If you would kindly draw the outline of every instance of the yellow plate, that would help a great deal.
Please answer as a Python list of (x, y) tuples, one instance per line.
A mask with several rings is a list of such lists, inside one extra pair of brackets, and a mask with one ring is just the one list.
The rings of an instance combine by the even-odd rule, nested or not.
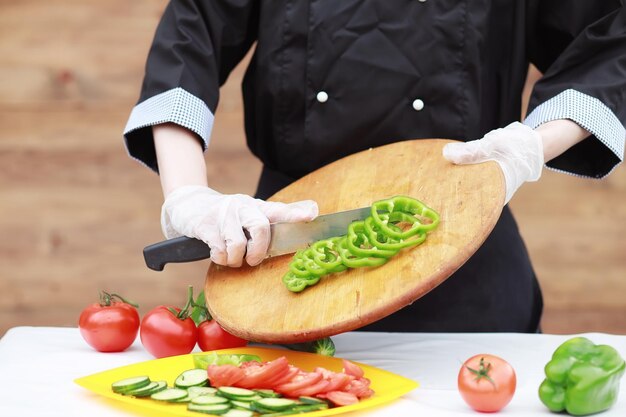
[[(182, 372), (194, 367), (192, 355), (200, 355), (204, 353), (195, 353), (184, 355), (152, 360), (117, 368), (87, 376), (74, 380), (77, 384), (102, 396), (117, 400), (118, 404), (137, 412), (150, 412), (149, 415), (164, 415), (195, 417), (202, 416), (203, 414), (188, 411), (185, 404), (164, 403), (148, 399), (129, 397), (114, 393), (111, 389), (111, 384), (116, 381), (133, 376), (148, 375), (152, 381), (165, 380), (171, 387), (176, 377)], [(300, 414), (311, 417), (330, 415), (369, 408), (393, 400), (418, 387), (417, 382), (387, 371), (361, 363), (356, 362), (364, 371), (364, 376), (371, 381), (371, 388), (376, 392), (373, 396), (356, 404)], [(342, 371), (342, 359), (313, 354), (279, 349), (261, 348), (250, 348), (221, 349), (216, 353), (258, 355), (264, 361), (269, 361), (284, 355), (290, 363), (306, 371), (311, 371), (316, 367), (320, 366), (335, 372)]]

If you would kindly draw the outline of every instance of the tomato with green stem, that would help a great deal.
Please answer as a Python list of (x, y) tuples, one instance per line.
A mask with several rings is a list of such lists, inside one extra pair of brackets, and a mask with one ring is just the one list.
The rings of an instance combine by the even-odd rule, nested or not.
[(89, 305), (81, 312), (79, 319), (79, 330), (84, 340), (93, 348), (101, 352), (120, 352), (126, 350), (136, 339), (140, 323), (139, 315), (136, 309), (138, 305), (124, 298), (117, 294), (100, 291), (100, 302)]
[(190, 316), (191, 308), (193, 304), (193, 288), (189, 285), (186, 305), (182, 309), (175, 307), (162, 305), (155, 308), (148, 312), (142, 319), (140, 329), (140, 337), (143, 345), (149, 353), (158, 358), (186, 354), (192, 351), (196, 344), (198, 335), (198, 331), (196, 325)]
[(502, 358), (491, 354), (479, 354), (472, 357), (465, 361), (458, 374), (458, 388), (462, 397), (468, 405), (477, 411), (484, 412), (495, 412), (500, 410), (506, 406), (512, 399), (516, 388), (516, 375), (512, 366)]
[(198, 345), (202, 351), (209, 351), (230, 348), (242, 347), (247, 346), (248, 341), (231, 334), (222, 328), (211, 316), (206, 305), (204, 292), (202, 291), (193, 303), (193, 309), (191, 315), (198, 327)]

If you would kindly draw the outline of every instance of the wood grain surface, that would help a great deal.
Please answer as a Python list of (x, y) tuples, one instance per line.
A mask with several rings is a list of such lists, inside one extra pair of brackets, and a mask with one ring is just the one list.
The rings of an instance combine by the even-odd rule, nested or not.
[(288, 202), (309, 199), (317, 200), (322, 214), (369, 206), (375, 201), (398, 195), (407, 195), (422, 201), (440, 214), (441, 222), (422, 245), (401, 252), (384, 265), (376, 268), (359, 268), (325, 277), (316, 285), (298, 293), (288, 292), (281, 280), (293, 255), (288, 255), (266, 259), (260, 266), (237, 268), (211, 266), (208, 270), (205, 289), (208, 306), (213, 317), (227, 330), (248, 340), (272, 343), (293, 343), (329, 336), (358, 328), (382, 318), (411, 303), (437, 286), (461, 266), (481, 245), (494, 226), (500, 214), (504, 198), (504, 182), (501, 170), (494, 162), (464, 166), (453, 165), (442, 157), (442, 147), (450, 140), (425, 139), (401, 142), (364, 151), (339, 160), (308, 175), (277, 193), (271, 200)]

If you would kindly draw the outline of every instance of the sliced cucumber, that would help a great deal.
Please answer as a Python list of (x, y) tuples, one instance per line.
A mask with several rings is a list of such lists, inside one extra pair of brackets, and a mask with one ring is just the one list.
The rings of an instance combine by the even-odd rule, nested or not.
[(244, 410), (238, 409), (230, 409), (222, 416), (227, 417), (251, 417), (255, 414), (251, 411)]
[(270, 389), (255, 389), (254, 391), (262, 397), (267, 398), (277, 398), (282, 397), (282, 395)]
[(201, 395), (203, 396), (198, 396), (191, 399), (191, 403), (199, 405), (205, 405), (224, 404), (228, 404), (229, 400), (228, 399), (224, 397), (217, 396)]
[(254, 397), (257, 393), (251, 390), (235, 387), (219, 387), (217, 394), (230, 399), (244, 401), (248, 398)]
[(321, 399), (313, 397), (307, 396), (302, 396), (298, 399), (301, 403), (306, 404), (312, 404), (310, 405), (323, 404), (327, 405), (329, 404), (325, 401)]
[(234, 408), (245, 410), (252, 410), (251, 403), (246, 401), (230, 400), (231, 403)]
[(328, 409), (329, 407), (328, 403), (323, 402), (325, 403), (315, 404), (306, 404), (298, 405), (289, 410), (294, 410), (300, 412), (298, 413), (303, 413), (313, 411)]
[(144, 387), (150, 384), (151, 381), (148, 376), (140, 376), (136, 377), (128, 378), (118, 381), (114, 382), (111, 386), (113, 391), (117, 393), (124, 393)]
[(277, 411), (284, 411), (294, 407), (299, 403), (297, 401), (285, 398), (262, 398), (262, 399), (252, 402), (253, 406), (257, 405), (264, 409), (268, 410)]
[(172, 402), (178, 400), (180, 400), (188, 396), (187, 391), (183, 389), (177, 388), (168, 388), (153, 394), (152, 393), (151, 398), (155, 400), (162, 401)]
[(174, 385), (179, 388), (188, 388), (194, 386), (204, 386), (208, 384), (208, 378), (207, 371), (202, 369), (191, 369), (183, 372), (175, 379)]
[(209, 414), (220, 415), (224, 414), (230, 410), (230, 405), (228, 404), (201, 405), (189, 403), (187, 407), (188, 411), (194, 411)]
[(132, 391), (126, 392), (124, 395), (139, 397), (147, 397), (153, 394), (163, 390), (167, 388), (167, 382), (163, 381), (156, 381), (152, 382), (146, 386)]
[(242, 401), (249, 402), (255, 401), (265, 398), (259, 395), (252, 395), (254, 396), (246, 397), (239, 397), (238, 401)]
[(175, 403), (188, 403), (191, 401), (191, 397), (188, 395), (182, 398), (170, 401), (170, 402)]
[(310, 412), (315, 411), (322, 410), (328, 408), (328, 405), (321, 404), (317, 405), (299, 405), (284, 411), (278, 412), (263, 413), (258, 417), (279, 417)]
[(202, 395), (215, 395), (217, 391), (217, 389), (212, 387), (204, 387), (192, 386), (187, 389), (189, 396), (192, 398)]

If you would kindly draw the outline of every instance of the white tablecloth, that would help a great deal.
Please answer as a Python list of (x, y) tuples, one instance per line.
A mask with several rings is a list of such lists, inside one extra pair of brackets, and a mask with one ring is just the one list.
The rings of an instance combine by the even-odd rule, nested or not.
[[(456, 383), (457, 374), (462, 361), (475, 354), (490, 353), (506, 358), (516, 370), (518, 383), (516, 393), (512, 401), (500, 414), (505, 416), (556, 415), (549, 412), (538, 399), (537, 390), (543, 378), (543, 368), (556, 347), (571, 336), (536, 334), (413, 334), (352, 332), (333, 337), (337, 348), (337, 356), (378, 367), (418, 381), (421, 387), (395, 401), (368, 411), (346, 413), (346, 417), (413, 416), (442, 416), (479, 415), (467, 407), (457, 392)], [(137, 340), (129, 350), (121, 353), (100, 353), (93, 350), (84, 342), (76, 328), (16, 327), (8, 331), (0, 341), (0, 417), (39, 417), (43, 416), (84, 417), (130, 417), (140, 415), (116, 407), (116, 401), (102, 398), (74, 384), (73, 379), (120, 366), (152, 359)], [(626, 358), (626, 336), (593, 333), (584, 335), (596, 343), (611, 344)], [(601, 417), (626, 417), (626, 382), (622, 382), (618, 403)]]

